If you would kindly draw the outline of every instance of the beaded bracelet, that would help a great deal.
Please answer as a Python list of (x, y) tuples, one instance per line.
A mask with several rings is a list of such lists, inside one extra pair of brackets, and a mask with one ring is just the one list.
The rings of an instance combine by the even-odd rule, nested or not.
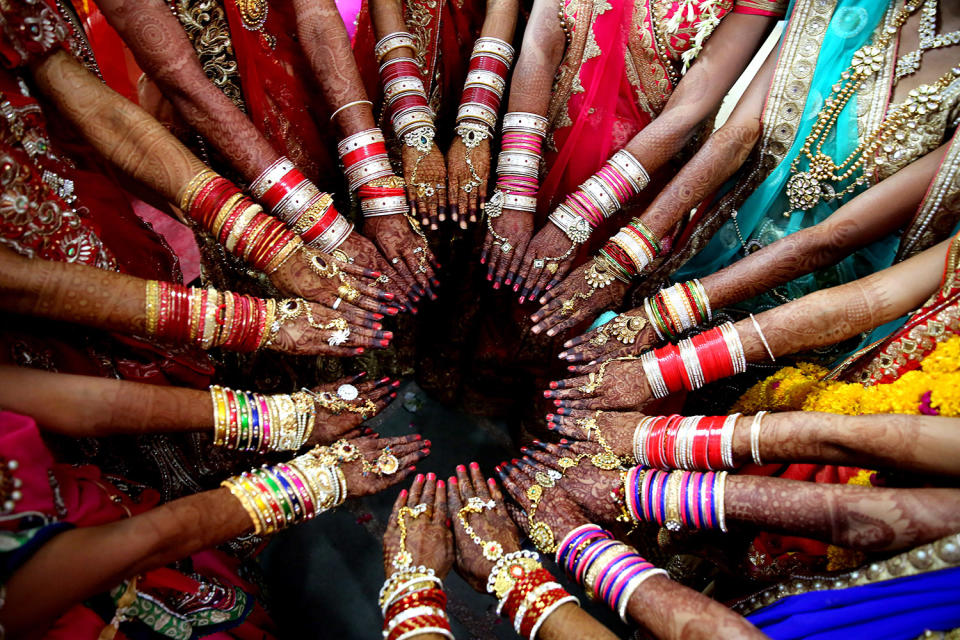
[(177, 284), (147, 280), (145, 301), (146, 333), (150, 337), (165, 341), (195, 344), (203, 349), (219, 347), (240, 351), (253, 351), (267, 346), (270, 332), (277, 318), (277, 302), (229, 292), (220, 292), (214, 289), (190, 288)]
[(393, 170), (390, 164), (383, 135), (379, 128), (373, 128), (356, 133), (345, 138), (338, 143), (338, 152), (350, 190), (355, 191), (361, 186), (375, 179), (388, 177), (393, 175)]
[(646, 351), (639, 357), (652, 392), (655, 398), (661, 398), (682, 389), (690, 391), (697, 389), (710, 382), (746, 371), (746, 360), (742, 344), (734, 324), (729, 322), (682, 341), (675, 345), (669, 344), (659, 349)]
[(733, 451), (733, 435), (736, 421), (740, 414), (736, 413), (728, 416), (698, 416), (686, 417), (678, 415), (645, 417), (638, 424), (633, 435), (633, 449), (636, 462), (642, 466), (660, 469), (713, 470), (734, 468)]
[(241, 503), (251, 519), (255, 534), (270, 534), (298, 523), (312, 519), (317, 515), (342, 503), (347, 495), (346, 480), (339, 466), (334, 464), (321, 464), (312, 450), (284, 464), (268, 465), (232, 477), (221, 482)]
[(179, 207), (214, 236), (234, 255), (251, 264), (254, 268), (270, 273), (274, 271), (302, 244), (302, 240), (279, 221), (265, 215), (260, 207), (247, 198), (230, 182), (208, 169), (204, 169), (196, 175), (184, 186), (178, 198)]
[(213, 445), (237, 450), (257, 452), (297, 450), (303, 446), (313, 432), (316, 418), (316, 410), (313, 398), (304, 392), (266, 396), (251, 392), (237, 391), (213, 384), (209, 389), (214, 412)]
[(571, 530), (558, 545), (556, 553), (556, 562), (566, 570), (568, 574), (582, 584), (591, 596), (602, 600), (626, 622), (626, 610), (631, 596), (643, 582), (655, 575), (667, 575), (666, 571), (655, 567), (641, 556), (631, 547), (616, 541), (611, 533), (593, 524), (586, 524)]
[(624, 476), (623, 489), (628, 514), (636, 522), (655, 522), (671, 531), (678, 531), (682, 528), (714, 528), (726, 532), (724, 496), (725, 483), (728, 472), (666, 471), (633, 466)]
[(698, 279), (677, 284), (663, 290), (644, 300), (643, 306), (647, 316), (657, 335), (661, 340), (675, 339), (685, 331), (709, 322), (712, 318), (712, 311), (709, 299), (702, 284)]

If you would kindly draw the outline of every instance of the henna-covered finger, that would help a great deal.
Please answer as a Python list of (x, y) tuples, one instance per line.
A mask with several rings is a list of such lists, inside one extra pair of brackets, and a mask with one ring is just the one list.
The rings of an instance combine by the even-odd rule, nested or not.
[(476, 462), (471, 462), (469, 465), (469, 474), (475, 494), (475, 495), (483, 500), (489, 500), (490, 496), (486, 486), (485, 479)]
[(420, 502), (420, 496), (423, 490), (424, 483), (425, 479), (423, 474), (419, 473), (415, 478), (409, 490), (409, 496), (406, 505), (411, 508)]
[(505, 517), (509, 517), (509, 515), (505, 508), (505, 503), (504, 498), (497, 485), (496, 481), (492, 477), (487, 479), (486, 484), (488, 493), (491, 499), (496, 503), (495, 510), (501, 515)]
[(427, 505), (428, 511), (428, 516), (432, 518), (434, 506), (437, 483), (435, 474), (431, 472), (427, 474), (418, 502)]
[(456, 467), (455, 471), (458, 483), (460, 494), (465, 502), (476, 495), (475, 494), (473, 487), (465, 466), (461, 464)]

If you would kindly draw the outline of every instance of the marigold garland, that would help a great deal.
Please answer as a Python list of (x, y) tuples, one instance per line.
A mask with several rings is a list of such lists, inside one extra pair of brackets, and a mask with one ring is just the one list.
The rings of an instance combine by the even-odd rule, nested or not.
[(859, 384), (822, 380), (829, 370), (813, 364), (801, 363), (794, 367), (786, 367), (751, 387), (738, 401), (731, 411), (752, 414), (761, 410), (774, 411), (818, 411), (849, 415), (887, 413), (938, 415), (953, 417), (960, 416), (960, 336), (953, 336), (939, 345), (923, 361), (920, 369), (907, 372), (894, 382), (866, 387)]

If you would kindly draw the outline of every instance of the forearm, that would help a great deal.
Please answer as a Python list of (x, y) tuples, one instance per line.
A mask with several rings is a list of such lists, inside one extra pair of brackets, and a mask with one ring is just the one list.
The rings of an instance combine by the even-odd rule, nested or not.
[[(939, 286), (949, 239), (908, 260), (866, 277), (843, 285), (818, 291), (760, 314), (756, 318), (774, 355), (779, 356), (835, 344), (893, 320), (919, 307)], [(768, 359), (766, 349), (749, 318), (735, 324), (743, 344), (747, 361), (760, 362)], [(903, 282), (910, 282), (912, 286), (904, 287)]]
[[(210, 394), (205, 391), (147, 384), (88, 376), (55, 373), (13, 366), (0, 366), (0, 405), (11, 411), (32, 416), (43, 429), (77, 438), (105, 436), (115, 434), (134, 434), (213, 430), (213, 409)], [(51, 390), (55, 390), (56, 402), (51, 402)]]
[(655, 575), (644, 582), (631, 597), (627, 609), (630, 617), (644, 626), (656, 637), (665, 640), (690, 640), (724, 638), (762, 638), (766, 637), (745, 619), (719, 603), (691, 589), (660, 575)]
[(192, 127), (219, 150), (247, 180), (252, 180), (279, 156), (246, 115), (207, 78), (189, 40), (180, 24), (162, 0), (100, 0), (98, 4), (108, 21), (118, 32), (130, 48), (138, 64), (158, 85), (164, 94)]
[[(401, 0), (372, 0), (369, 5), (375, 34), (378, 40), (389, 34), (399, 32), (407, 32), (407, 27), (403, 15)], [(415, 51), (410, 47), (398, 47), (384, 56), (381, 62), (399, 57), (415, 58)]]
[(626, 149), (638, 159), (650, 173), (674, 157), (692, 137), (707, 117), (716, 110), (724, 96), (748, 64), (774, 22), (771, 18), (745, 14), (732, 14), (725, 17), (705, 45), (695, 62), (677, 86), (661, 113), (626, 145)]
[(0, 621), (11, 637), (46, 627), (70, 607), (114, 587), (124, 580), (214, 546), (242, 534), (251, 528), (251, 520), (238, 501), (225, 489), (217, 489), (174, 501), (132, 518), (101, 526), (81, 528), (62, 533), (40, 548), (31, 559), (15, 572), (6, 584), (6, 602), (0, 613)]
[(490, 37), (500, 39), (508, 43), (512, 43), (516, 26), (519, 4), (518, 0), (487, 0), (486, 7), (486, 13), (481, 30), (481, 37)]
[[(308, 61), (323, 92), (326, 102), (331, 113), (348, 104), (368, 99), (353, 56), (348, 36), (335, 3), (331, 0), (294, 0), (299, 40)], [(344, 137), (376, 127), (371, 106), (367, 104), (358, 104), (342, 110), (336, 114), (335, 120)]]
[(777, 478), (732, 476), (727, 479), (724, 499), (727, 522), (738, 521), (777, 531), (813, 538), (848, 548), (877, 551), (899, 550), (930, 542), (960, 530), (960, 489), (893, 489), (847, 485), (830, 485)]
[(126, 173), (155, 190), (169, 201), (176, 202), (180, 189), (205, 166), (197, 158), (158, 122), (143, 110), (107, 87), (66, 52), (61, 51), (49, 56), (34, 69), (34, 77), (42, 92), (51, 99), (59, 111), (96, 150)]
[[(819, 463), (900, 470), (922, 474), (960, 476), (960, 419), (932, 416), (885, 414), (852, 416), (818, 412), (797, 411), (766, 414), (762, 419), (759, 442), (759, 452), (763, 463)], [(753, 416), (742, 416), (737, 421), (734, 433), (733, 450), (735, 464), (740, 465), (751, 461), (750, 432)]]
[(516, 64), (509, 92), (508, 105), (508, 112), (525, 112), (545, 116), (548, 110), (553, 81), (562, 60), (565, 46), (565, 38), (557, 14), (556, 3), (545, 0), (538, 0), (534, 6), (523, 37), (522, 46)]
[(37, 259), (28, 259), (0, 246), (0, 308), (5, 312), (39, 317), (129, 334), (145, 335), (145, 280), (84, 265), (53, 262)]
[(721, 307), (744, 301), (805, 274), (835, 264), (858, 249), (896, 231), (906, 224), (923, 198), (927, 187), (937, 171), (946, 149), (945, 145), (869, 189), (841, 207), (821, 223), (789, 235), (717, 272), (701, 280), (713, 306)]
[(544, 621), (537, 634), (537, 638), (541, 640), (569, 640), (573, 639), (582, 640), (612, 640), (617, 637), (602, 624), (574, 603), (570, 602), (561, 606)]

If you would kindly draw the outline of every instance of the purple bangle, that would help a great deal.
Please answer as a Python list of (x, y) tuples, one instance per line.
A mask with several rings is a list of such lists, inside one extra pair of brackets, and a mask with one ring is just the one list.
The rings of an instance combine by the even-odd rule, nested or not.
[(690, 518), (691, 525), (696, 528), (700, 528), (700, 521), (698, 511), (693, 489), (697, 480), (694, 474), (690, 474), (684, 498), (686, 505), (687, 512)]
[(602, 573), (597, 583), (597, 596), (606, 601), (608, 601), (609, 596), (615, 585), (619, 576), (637, 562), (641, 560), (639, 556), (632, 551), (628, 551), (615, 559)]
[(315, 508), (309, 493), (299, 475), (295, 472), (286, 464), (280, 464), (276, 466), (282, 470), (290, 478), (297, 490), (305, 507), (306, 517), (309, 518), (315, 515)]
[(573, 570), (573, 560), (574, 562), (573, 552), (585, 538), (592, 534), (596, 534), (603, 530), (595, 525), (588, 525), (588, 528), (579, 532), (571, 539), (558, 549), (557, 555), (558, 563), (565, 567), (570, 574)]
[(659, 511), (654, 515), (657, 515), (657, 524), (664, 525), (666, 521), (666, 485), (669, 478), (669, 472), (664, 471), (658, 481), (658, 498), (657, 503), (659, 506)]
[(608, 540), (604, 540), (603, 542), (591, 545), (584, 553), (582, 561), (578, 565), (575, 571), (575, 578), (579, 584), (583, 584), (586, 575), (589, 571), (593, 564), (605, 550), (609, 549), (615, 542)]
[(587, 542), (585, 547), (579, 551), (578, 555), (574, 555), (576, 547), (571, 545), (566, 552), (570, 555), (566, 560), (566, 566), (569, 573), (573, 575), (585, 556), (586, 552), (596, 544), (598, 540), (606, 539), (603, 529), (598, 529), (587, 531), (582, 535), (577, 537), (577, 546)]
[(641, 494), (643, 502), (643, 521), (653, 521), (653, 510), (652, 481), (658, 471), (654, 470), (649, 470), (645, 475), (641, 489)]
[(597, 598), (603, 599), (602, 595), (607, 585), (607, 581), (610, 576), (615, 576), (618, 572), (614, 570), (621, 565), (625, 560), (629, 560), (634, 554), (630, 550), (613, 559), (613, 560), (601, 570), (595, 583), (594, 593)]
[(618, 575), (616, 582), (617, 588), (609, 595), (608, 604), (612, 609), (616, 609), (625, 588), (630, 582), (632, 578), (650, 569), (654, 566), (641, 557), (637, 556), (640, 561)]

